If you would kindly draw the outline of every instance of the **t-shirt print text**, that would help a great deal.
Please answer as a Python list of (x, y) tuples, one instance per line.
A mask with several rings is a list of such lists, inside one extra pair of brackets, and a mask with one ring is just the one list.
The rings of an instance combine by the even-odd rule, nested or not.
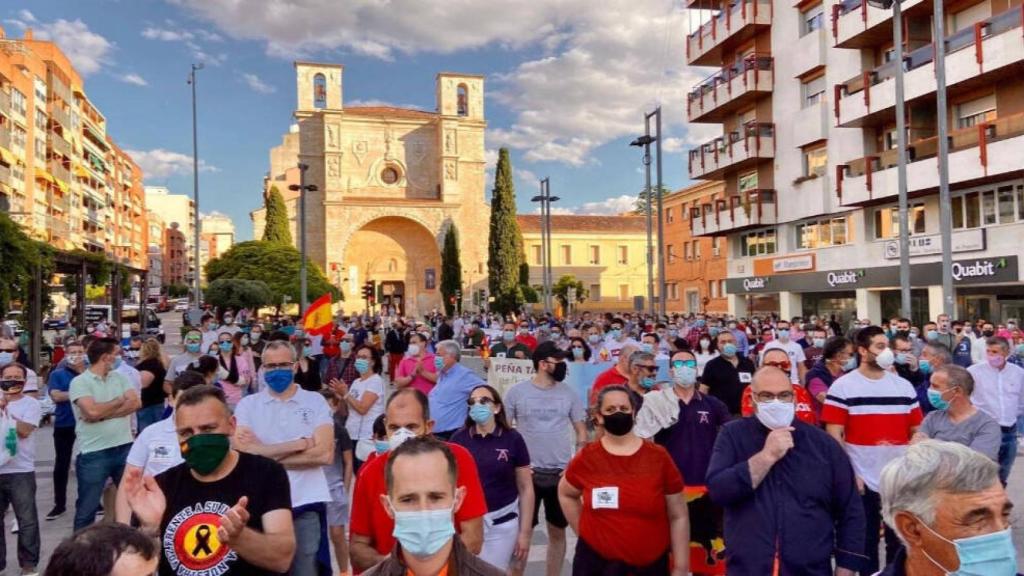
[(164, 533), (163, 542), (164, 553), (172, 569), (178, 576), (220, 576), (230, 571), (230, 563), (237, 559), (237, 553), (219, 540), (217, 533), (220, 523), (220, 517), (231, 508), (225, 503), (208, 501), (207, 502), (184, 507), (171, 519)]

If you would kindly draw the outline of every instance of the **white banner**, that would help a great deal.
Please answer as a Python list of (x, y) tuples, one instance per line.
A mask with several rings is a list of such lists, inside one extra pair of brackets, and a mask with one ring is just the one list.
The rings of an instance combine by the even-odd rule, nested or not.
[(487, 378), (487, 383), (499, 391), (502, 396), (504, 396), (508, 388), (518, 382), (532, 377), (535, 372), (533, 365), (532, 360), (501, 358), (497, 358), (491, 357)]

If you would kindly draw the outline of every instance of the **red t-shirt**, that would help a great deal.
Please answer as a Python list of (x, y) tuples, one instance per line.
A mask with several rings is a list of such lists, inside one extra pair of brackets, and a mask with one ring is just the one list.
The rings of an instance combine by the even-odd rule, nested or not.
[(599, 391), (603, 388), (614, 385), (621, 385), (626, 386), (628, 383), (628, 377), (622, 375), (618, 370), (617, 364), (612, 366), (607, 370), (598, 375), (595, 379), (590, 392), (589, 401), (589, 406), (595, 406)]
[(636, 566), (643, 566), (653, 563), (670, 548), (670, 530), (666, 496), (681, 493), (684, 486), (681, 474), (664, 447), (645, 441), (635, 454), (628, 456), (611, 455), (598, 440), (590, 444), (577, 453), (566, 469), (565, 480), (582, 492), (583, 506), (579, 523), (580, 537), (607, 560), (620, 561)]
[[(366, 462), (359, 471), (352, 500), (350, 534), (370, 537), (375, 550), (380, 554), (390, 554), (396, 541), (392, 535), (394, 528), (394, 520), (388, 516), (379, 496), (387, 494), (385, 467), (389, 453), (385, 453)], [(461, 523), (481, 517), (487, 513), (486, 501), (475, 463), (471, 454), (464, 447), (454, 444), (446, 443), (455, 456), (457, 467), (457, 485), (465, 488), (466, 495), (460, 508), (455, 515), (455, 524), (457, 531)]]
[(517, 334), (515, 340), (515, 341), (523, 344), (532, 352), (537, 347), (538, 343), (537, 339), (533, 335), (527, 334)]
[[(795, 417), (800, 420), (808, 424), (816, 426), (818, 425), (817, 415), (814, 408), (814, 400), (808, 391), (802, 385), (794, 385), (795, 400), (796, 404)], [(741, 415), (745, 417), (754, 415), (754, 410), (752, 392), (751, 386), (747, 386), (742, 393), (741, 408)]]

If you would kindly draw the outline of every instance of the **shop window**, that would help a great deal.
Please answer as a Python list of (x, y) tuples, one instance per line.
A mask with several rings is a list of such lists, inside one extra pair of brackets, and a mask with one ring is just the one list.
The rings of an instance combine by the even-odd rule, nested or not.
[(742, 236), (739, 250), (741, 256), (756, 256), (776, 253), (777, 248), (776, 241), (776, 231), (773, 229), (747, 233)]
[(808, 8), (801, 12), (801, 37), (821, 28), (824, 21), (824, 12), (822, 3), (817, 4)]
[(995, 93), (956, 105), (957, 119), (957, 127), (961, 129), (971, 127), (983, 123), (995, 120), (997, 115)]
[(803, 82), (801, 87), (802, 93), (802, 107), (807, 108), (819, 103), (825, 98), (826, 82), (826, 78), (824, 74)]
[[(899, 236), (899, 209), (895, 206), (877, 209), (874, 214), (874, 239), (894, 238)], [(915, 203), (909, 206), (908, 215), (911, 235), (926, 233), (926, 226), (925, 209), (923, 203)]]
[(845, 217), (800, 223), (795, 226), (797, 246), (801, 249), (812, 249), (843, 245), (849, 242), (847, 221)]

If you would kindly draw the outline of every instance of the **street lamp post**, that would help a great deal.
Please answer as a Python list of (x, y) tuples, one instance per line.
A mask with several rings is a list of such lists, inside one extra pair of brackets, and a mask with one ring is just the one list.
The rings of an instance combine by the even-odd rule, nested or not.
[(545, 178), (540, 181), (540, 194), (531, 198), (531, 202), (539, 202), (541, 207), (542, 239), (542, 276), (545, 312), (549, 314), (552, 310), (552, 286), (553, 282), (551, 246), (551, 203), (559, 201), (559, 197), (550, 195), (550, 178)]
[(945, 59), (946, 46), (944, 28), (944, 7), (943, 0), (933, 0), (934, 14), (933, 18), (935, 47), (934, 54), (936, 90), (938, 147), (940, 225), (942, 256), (942, 274), (943, 312), (952, 319), (954, 312), (954, 299), (952, 269), (952, 219), (948, 164), (949, 145), (948, 128)]
[(901, 302), (901, 316), (911, 318), (911, 283), (910, 272), (908, 196), (904, 86), (903, 26), (901, 4), (901, 0), (869, 0), (870, 5), (887, 10), (893, 8), (893, 32), (895, 72), (895, 107), (897, 139), (897, 173), (898, 195), (899, 249), (900, 254), (899, 271)]
[(203, 69), (204, 65), (200, 63), (192, 63), (188, 82), (191, 86), (192, 104), (193, 157), (194, 211), (193, 217), (194, 237), (194, 256), (195, 268), (193, 274), (195, 306), (196, 311), (200, 308), (202, 300), (199, 268), (200, 264), (200, 237), (199, 204), (198, 150), (197, 137), (197, 109), (196, 86), (196, 71)]
[(658, 265), (658, 311), (661, 316), (666, 316), (666, 280), (663, 219), (663, 195), (662, 191), (663, 185), (662, 162), (662, 120), (661, 107), (660, 105), (647, 117), (655, 116), (656, 144), (656, 179), (657, 201), (657, 243)]
[(644, 152), (643, 161), (645, 168), (645, 185), (644, 189), (646, 209), (646, 226), (647, 238), (646, 259), (648, 283), (647, 290), (648, 310), (651, 315), (655, 314), (654, 297), (653, 252), (652, 226), (651, 177), (650, 163), (651, 164), (650, 146), (656, 139), (650, 135), (650, 115), (645, 115), (645, 135), (632, 141), (630, 146), (642, 147)]
[(307, 292), (307, 260), (306, 237), (305, 229), (306, 225), (306, 202), (305, 200), (306, 192), (314, 192), (318, 190), (317, 185), (305, 185), (305, 176), (309, 166), (304, 163), (299, 163), (298, 166), (300, 173), (300, 183), (297, 185), (290, 185), (288, 190), (299, 191), (299, 222), (298, 231), (300, 239), (300, 295), (299, 310), (300, 316), (305, 313), (306, 307), (308, 303)]

